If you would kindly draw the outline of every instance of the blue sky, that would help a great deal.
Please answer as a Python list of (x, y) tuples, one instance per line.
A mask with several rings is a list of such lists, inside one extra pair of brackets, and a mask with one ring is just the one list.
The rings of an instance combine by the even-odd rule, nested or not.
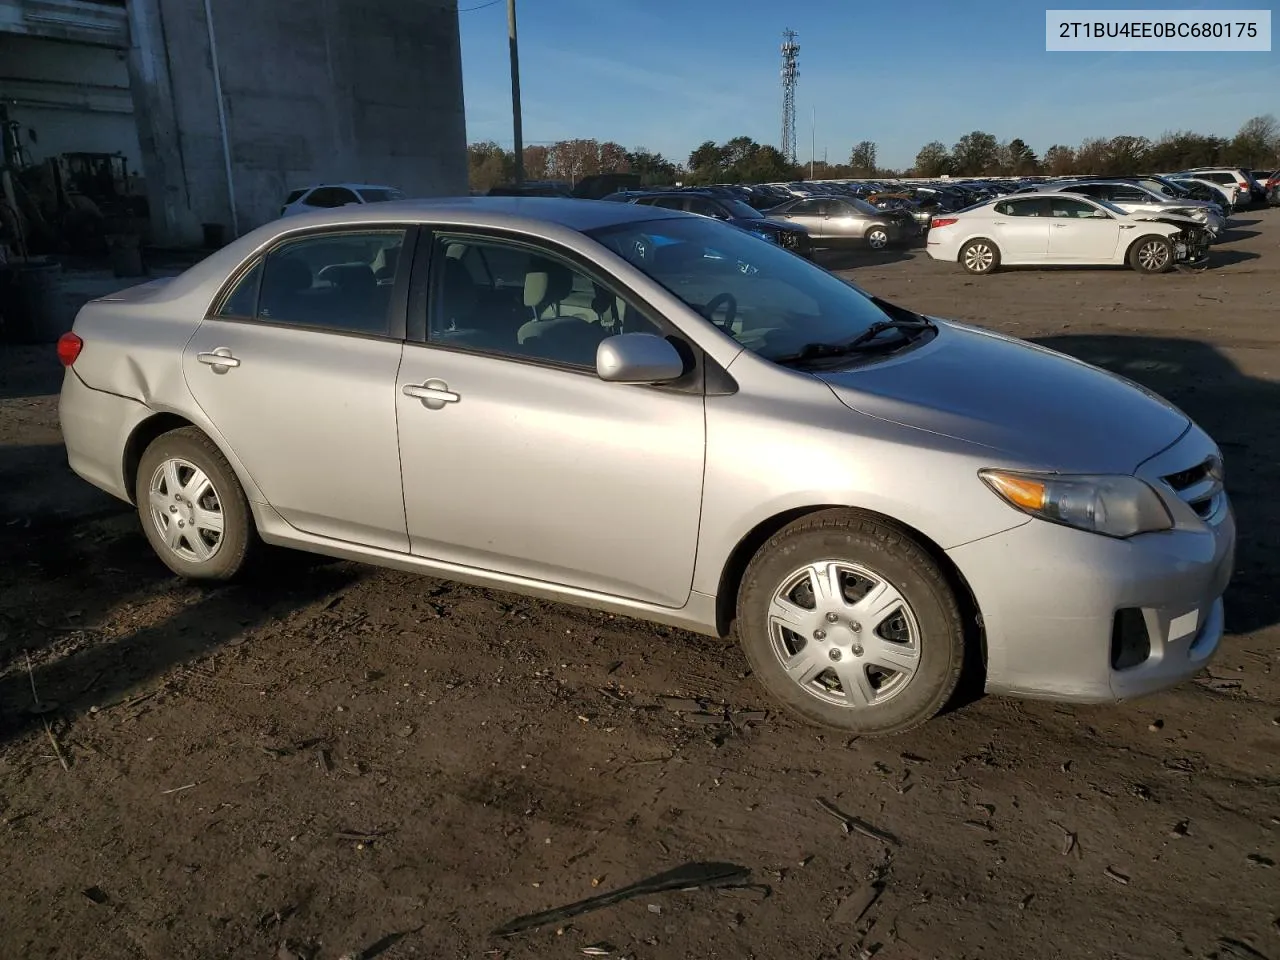
[[(949, 146), (966, 133), (980, 128), (1004, 140), (1020, 136), (1040, 154), (1055, 141), (1075, 146), (1086, 137), (1131, 134), (1153, 137), (1177, 128), (1230, 136), (1249, 116), (1280, 112), (1280, 52), (1250, 53), (1046, 53), (1044, 9), (1263, 9), (1270, 0), (1124, 3), (1010, 0), (919, 0), (894, 5), (840, 0), (518, 0), (524, 142), (580, 137), (648, 147), (682, 162), (701, 141), (743, 135), (776, 145), (780, 138), (779, 43), (787, 26), (799, 33), (798, 156), (806, 162), (810, 155), (810, 113), (816, 114), (816, 158), (842, 162), (859, 139), (876, 140), (882, 166), (907, 167), (922, 144), (936, 138)], [(459, 0), (468, 139), (512, 143), (506, 0), (475, 10), (485, 0)]]

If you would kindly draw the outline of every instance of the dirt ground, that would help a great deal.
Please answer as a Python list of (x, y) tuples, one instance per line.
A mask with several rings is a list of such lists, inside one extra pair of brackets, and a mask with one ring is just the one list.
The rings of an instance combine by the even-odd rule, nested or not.
[[(1223, 649), (1207, 673), (1173, 691), (1126, 705), (1077, 707), (986, 697), (898, 739), (846, 741), (774, 713), (733, 644), (573, 608), (350, 564), (283, 554), (258, 581), (212, 590), (177, 582), (151, 554), (132, 513), (69, 474), (55, 420), (60, 371), (50, 349), (4, 349), (0, 387), (0, 958), (582, 957), (588, 947), (631, 958), (946, 958), (1280, 958), (1280, 565), (1274, 545), (1280, 514), (1280, 211), (1240, 214), (1207, 273), (1144, 278), (1125, 270), (1012, 271), (974, 279), (917, 251), (840, 259), (857, 283), (915, 309), (985, 324), (1119, 370), (1181, 403), (1222, 445), (1242, 536)], [(653, 893), (508, 938), (491, 932), (513, 918), (598, 895), (692, 862), (749, 869), (745, 887)], [(845, 831), (819, 798), (871, 829)]]

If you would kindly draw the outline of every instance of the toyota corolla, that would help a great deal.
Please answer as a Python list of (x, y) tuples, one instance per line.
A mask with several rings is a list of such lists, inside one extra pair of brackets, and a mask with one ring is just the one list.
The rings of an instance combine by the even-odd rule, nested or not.
[(543, 197), (388, 202), (300, 215), (258, 228), (180, 275), (87, 303), (57, 348), (66, 368), (60, 411), (69, 464), (81, 477), (135, 506), (154, 551), (178, 575), (207, 580), (271, 573), (253, 557), (264, 542), (593, 607), (715, 635), (737, 634), (757, 680), (780, 702), (809, 721), (857, 733), (895, 733), (927, 720), (947, 704), (967, 664), (981, 670), (988, 691), (1078, 701), (1110, 701), (1153, 692), (1189, 678), (1211, 659), (1223, 633), (1223, 594), (1232, 570), (1236, 531), (1218, 446), (1178, 408), (1127, 380), (1037, 346), (964, 324), (921, 315), (865, 292), (793, 253), (709, 218), (637, 205)]

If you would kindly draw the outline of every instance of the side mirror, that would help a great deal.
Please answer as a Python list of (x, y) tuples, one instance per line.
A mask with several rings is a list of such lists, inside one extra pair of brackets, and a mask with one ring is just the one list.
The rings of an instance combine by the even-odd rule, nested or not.
[(622, 383), (659, 383), (677, 379), (684, 374), (684, 362), (676, 348), (664, 338), (648, 333), (625, 333), (611, 336), (603, 340), (597, 348), (596, 367), (598, 376), (604, 381)]

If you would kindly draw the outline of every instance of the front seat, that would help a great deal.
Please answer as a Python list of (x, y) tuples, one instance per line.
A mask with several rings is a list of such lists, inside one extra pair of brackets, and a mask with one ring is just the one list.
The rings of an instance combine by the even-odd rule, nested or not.
[(597, 347), (604, 335), (604, 329), (578, 316), (564, 314), (563, 301), (573, 292), (573, 273), (566, 267), (554, 261), (538, 260), (532, 264), (535, 268), (526, 274), (524, 286), (524, 303), (534, 316), (517, 331), (518, 344), (529, 347), (530, 352), (549, 359), (586, 366), (594, 366)]

